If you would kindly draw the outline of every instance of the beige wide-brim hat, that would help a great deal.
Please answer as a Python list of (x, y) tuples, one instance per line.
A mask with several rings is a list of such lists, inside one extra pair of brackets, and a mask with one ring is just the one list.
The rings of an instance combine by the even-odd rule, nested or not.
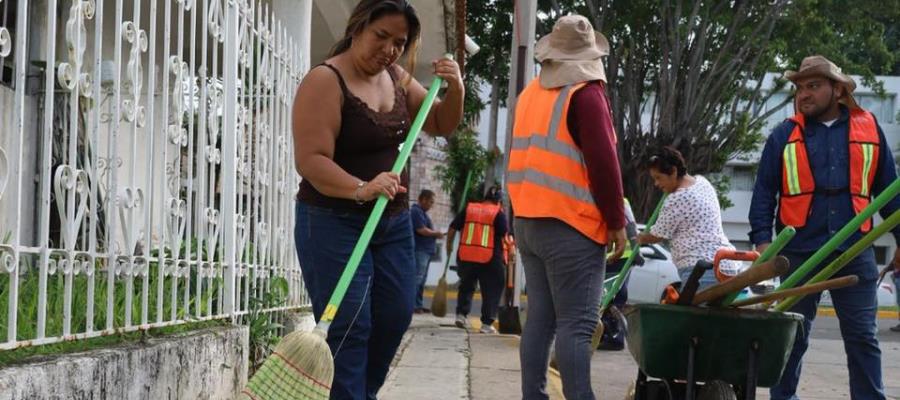
[(540, 84), (545, 88), (553, 88), (587, 81), (600, 80), (606, 82), (605, 70), (601, 58), (609, 54), (609, 43), (604, 35), (594, 30), (590, 22), (586, 17), (579, 15), (562, 16), (557, 20), (551, 33), (539, 39), (534, 48), (535, 58), (541, 63)]
[(838, 100), (850, 108), (860, 108), (852, 94), (856, 88), (856, 82), (848, 75), (844, 74), (838, 66), (826, 58), (820, 55), (814, 55), (803, 59), (798, 71), (793, 71), (789, 70), (784, 73), (785, 78), (795, 83), (799, 80), (815, 76), (824, 77), (832, 80), (846, 88), (846, 95)]

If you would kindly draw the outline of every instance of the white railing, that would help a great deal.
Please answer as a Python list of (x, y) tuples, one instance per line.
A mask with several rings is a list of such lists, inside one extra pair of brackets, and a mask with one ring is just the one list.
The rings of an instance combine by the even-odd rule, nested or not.
[[(266, 7), (254, 0), (48, 0), (32, 4), (27, 0), (18, 0), (14, 34), (0, 26), (0, 66), (13, 51), (15, 80), (12, 88), (0, 86), (0, 104), (14, 104), (0, 111), (0, 332), (0, 350), (210, 319), (242, 319), (253, 311), (273, 312), (308, 306), (293, 246), (293, 197), (298, 181), (293, 166), (290, 109), (293, 91), (306, 68), (305, 53)], [(284, 302), (261, 301), (278, 293), (284, 292)]]

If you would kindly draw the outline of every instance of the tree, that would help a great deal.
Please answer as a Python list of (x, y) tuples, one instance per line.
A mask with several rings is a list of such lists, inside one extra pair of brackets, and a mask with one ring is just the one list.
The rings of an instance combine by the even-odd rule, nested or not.
[[(538, 37), (550, 31), (556, 15), (574, 12), (590, 17), (596, 29), (608, 36), (612, 53), (605, 59), (610, 100), (619, 141), (620, 162), (626, 191), (639, 218), (646, 218), (659, 196), (642, 167), (652, 152), (665, 145), (674, 146), (684, 154), (692, 173), (717, 174), (728, 160), (755, 150), (761, 141), (761, 131), (768, 116), (778, 110), (761, 107), (776, 90), (762, 91), (765, 72), (778, 72), (790, 67), (796, 68), (803, 57), (812, 54), (822, 54), (842, 64), (846, 72), (863, 74), (870, 82), (874, 73), (888, 72), (897, 66), (898, 43), (886, 43), (887, 33), (898, 36), (898, 1), (858, 1), (850, 8), (843, 2), (814, 0), (724, 1), (643, 0), (541, 0), (539, 7)], [(727, 192), (727, 179), (716, 182), (721, 193)], [(785, 81), (776, 81), (776, 89), (784, 86)]]
[[(499, 108), (505, 105), (510, 66), (510, 41), (511, 43), (513, 2), (509, 0), (487, 0), (468, 2), (466, 12), (468, 35), (478, 42), (481, 50), (467, 61), (467, 75), (477, 88), (480, 82), (488, 82), (491, 88), (489, 105), (490, 115), (487, 150), (497, 159), (497, 132)], [(494, 166), (488, 165), (485, 174), (485, 182), (489, 185), (495, 183)], [(478, 112), (483, 111), (483, 103)]]
[[(471, 170), (472, 174), (471, 189), (483, 186), (484, 173), (487, 166), (494, 161), (492, 157), (480, 144), (473, 130), (469, 129), (464, 129), (459, 131), (449, 139), (445, 149), (447, 156), (445, 163), (437, 166), (436, 170), (438, 178), (441, 182), (441, 187), (443, 191), (450, 194), (454, 212), (457, 205), (461, 204), (461, 197), (464, 189), (466, 177)], [(477, 199), (482, 191), (476, 190), (470, 190), (466, 200), (471, 199)]]
[[(509, 72), (509, 44), (511, 40), (512, 23), (510, 15), (512, 11), (512, 0), (487, 0), (466, 2), (466, 22), (468, 33), (480, 46), (480, 51), (466, 60), (466, 95), (464, 109), (464, 124), (448, 142), (445, 148), (448, 158), (446, 163), (437, 167), (437, 176), (441, 181), (443, 190), (451, 195), (453, 204), (458, 204), (468, 172), (472, 171), (473, 180), (470, 198), (477, 198), (482, 191), (477, 189), (495, 183), (493, 164), (499, 155), (493, 150), (496, 146), (498, 110), (505, 102)], [(480, 114), (489, 104), (491, 112), (488, 149), (480, 145), (473, 127), (477, 125)], [(490, 101), (487, 105), (480, 97), (480, 87), (482, 82), (489, 82), (492, 87)]]

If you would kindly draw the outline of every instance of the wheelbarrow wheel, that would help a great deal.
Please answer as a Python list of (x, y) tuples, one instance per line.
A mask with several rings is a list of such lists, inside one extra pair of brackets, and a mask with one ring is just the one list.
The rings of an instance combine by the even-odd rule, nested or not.
[(642, 391), (638, 395), (637, 382), (632, 382), (629, 386), (625, 393), (624, 400), (673, 400), (672, 390), (670, 382), (658, 380), (649, 380), (644, 382)]
[(718, 380), (714, 380), (703, 385), (698, 394), (697, 400), (736, 400), (736, 395), (731, 385), (723, 381)]

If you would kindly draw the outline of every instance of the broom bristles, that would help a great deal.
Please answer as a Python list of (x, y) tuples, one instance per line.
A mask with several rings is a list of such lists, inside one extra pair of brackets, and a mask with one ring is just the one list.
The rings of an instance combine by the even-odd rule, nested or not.
[(433, 315), (437, 317), (444, 317), (446, 314), (446, 310), (447, 300), (446, 296), (447, 292), (447, 284), (446, 279), (442, 277), (439, 281), (433, 297), (431, 310)]
[(285, 336), (279, 343), (263, 365), (251, 379), (242, 393), (241, 399), (267, 400), (286, 399), (328, 399), (334, 374), (334, 366), (331, 352), (322, 332), (317, 329), (311, 332), (295, 331)]

